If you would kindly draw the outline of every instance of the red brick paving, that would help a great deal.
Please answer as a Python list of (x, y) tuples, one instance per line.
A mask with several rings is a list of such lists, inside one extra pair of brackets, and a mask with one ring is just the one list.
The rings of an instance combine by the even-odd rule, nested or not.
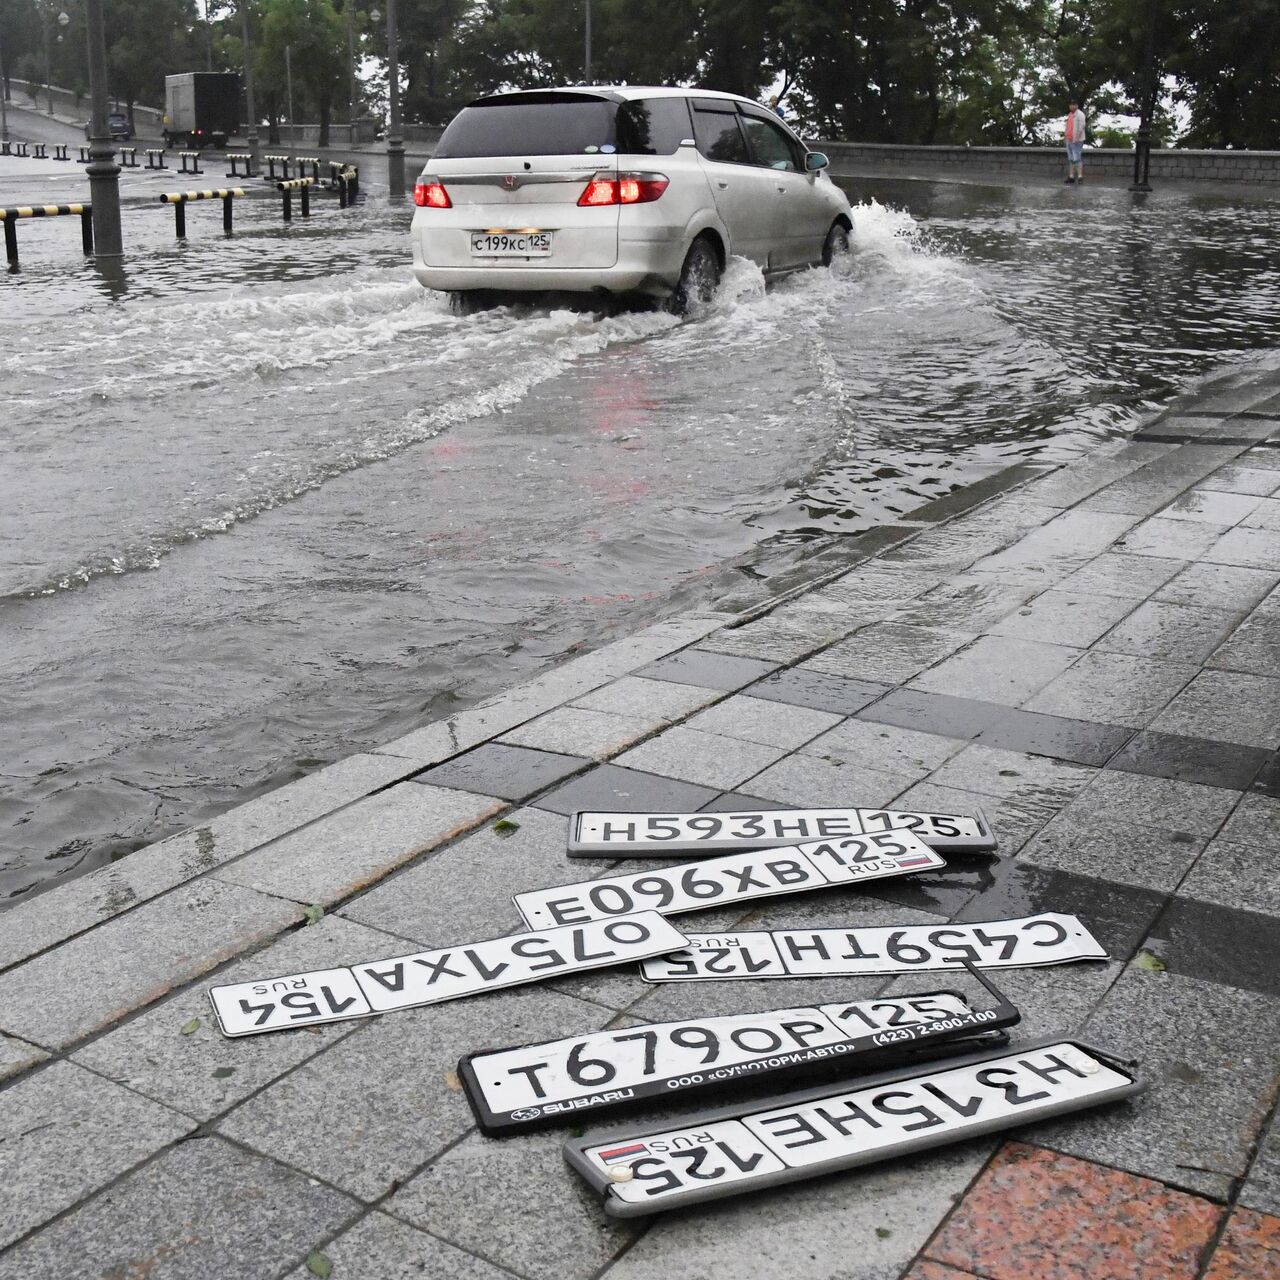
[[(1224, 1211), (1219, 1206), (1144, 1178), (1024, 1144), (1011, 1143), (1002, 1148), (925, 1251), (929, 1260), (995, 1280), (1196, 1280), (1205, 1247), (1213, 1237)], [(1241, 1225), (1241, 1249), (1266, 1248)], [(1225, 1271), (1213, 1280), (1242, 1280), (1245, 1272)], [(926, 1280), (952, 1280), (944, 1271), (938, 1276)], [(1267, 1272), (1253, 1272), (1250, 1280)]]
[(1268, 1277), (1280, 1277), (1280, 1218), (1259, 1213), (1238, 1207), (1229, 1220), (1221, 1241), (1203, 1280), (1264, 1280)]
[(902, 1280), (978, 1280), (971, 1272), (961, 1271), (940, 1263), (921, 1259), (902, 1278)]

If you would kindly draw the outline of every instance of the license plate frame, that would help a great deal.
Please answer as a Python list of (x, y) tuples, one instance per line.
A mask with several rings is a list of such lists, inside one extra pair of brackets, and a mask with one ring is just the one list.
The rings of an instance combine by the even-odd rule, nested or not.
[[(508, 1136), (659, 1099), (682, 1100), (685, 1095), (744, 1081), (754, 1084), (833, 1067), (845, 1075), (921, 1053), (946, 1052), (957, 1041), (998, 1036), (1021, 1019), (1019, 1011), (995, 985), (970, 968), (969, 973), (989, 992), (994, 1001), (989, 1008), (975, 1009), (961, 991), (947, 990), (614, 1028), (551, 1041), (475, 1051), (460, 1058), (458, 1076), (481, 1131), (492, 1137)], [(595, 1084), (573, 1079), (591, 1073)]]
[[(553, 256), (554, 232), (550, 230), (536, 229), (515, 229), (476, 230), (469, 233), (469, 256), (474, 259), (489, 260), (540, 258)], [(537, 246), (528, 248), (506, 247), (485, 250), (477, 247), (477, 241), (509, 240), (513, 243), (524, 241), (537, 241)]]
[[(656, 911), (576, 925), (505, 936), (335, 968), (211, 987), (208, 995), (222, 1034), (231, 1038), (307, 1026), (423, 1006), (589, 970), (633, 962), (680, 947), (686, 936)], [(335, 997), (323, 1013), (319, 999), (327, 982)], [(340, 1003), (356, 992), (364, 1004)], [(303, 1003), (284, 1004), (295, 996)]]
[(515, 894), (512, 902), (530, 929), (548, 928), (653, 909), (669, 916), (780, 895), (841, 886), (944, 868), (946, 863), (942, 856), (905, 828), (888, 831), (737, 853), (620, 876), (609, 876)]
[[(1085, 960), (1107, 960), (1110, 955), (1077, 917), (1059, 913), (1041, 913), (1035, 916), (999, 921), (805, 930), (731, 931), (721, 934), (689, 934), (690, 948), (641, 962), (641, 975), (646, 982), (695, 981), (725, 981), (767, 978), (861, 977), (947, 971), (963, 958), (979, 969), (1029, 968)], [(1051, 924), (1061, 935), (1051, 941), (1029, 937), (1031, 927)], [(985, 947), (1001, 946), (1001, 952), (984, 960), (974, 945)], [(943, 954), (946, 947), (964, 948), (974, 955)], [(942, 942), (939, 935), (958, 935), (961, 942)], [(923, 959), (909, 959), (921, 950), (930, 953)], [(801, 953), (812, 950), (812, 959)], [(844, 947), (848, 954), (835, 954)]]
[[(875, 1163), (1135, 1096), (1147, 1086), (1136, 1063), (1070, 1035), (1057, 1035), (1011, 1046), (893, 1068), (851, 1084), (831, 1084), (771, 1099), (746, 1101), (689, 1119), (679, 1127), (653, 1128), (565, 1142), (564, 1160), (600, 1196), (610, 1217), (637, 1217)], [(874, 1111), (880, 1118), (869, 1138), (854, 1128)], [(961, 1086), (976, 1091), (959, 1103), (947, 1090), (960, 1094)], [(698, 1173), (692, 1186), (677, 1162)], [(982, 1072), (996, 1072), (1004, 1081), (978, 1079)], [(914, 1129), (898, 1120), (919, 1115)], [(664, 1185), (655, 1189), (643, 1185), (661, 1179)], [(786, 1143), (792, 1134), (803, 1134), (801, 1141)], [(1035, 1077), (1035, 1093), (1023, 1091)], [(919, 1103), (904, 1109), (900, 1098)], [(891, 1096), (897, 1109), (884, 1105)]]
[(785, 846), (876, 833), (906, 827), (937, 852), (975, 853), (996, 851), (998, 842), (982, 808), (962, 815), (862, 807), (816, 809), (742, 810), (707, 813), (576, 811), (570, 818), (567, 856), (597, 858), (603, 855), (631, 858), (694, 856)]

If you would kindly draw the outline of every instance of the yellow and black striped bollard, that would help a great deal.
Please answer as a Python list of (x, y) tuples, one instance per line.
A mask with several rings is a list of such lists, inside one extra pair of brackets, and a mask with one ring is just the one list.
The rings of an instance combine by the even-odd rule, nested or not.
[(300, 194), (300, 211), (303, 218), (309, 217), (310, 213), (309, 192), (311, 187), (315, 182), (315, 178), (307, 177), (277, 182), (277, 190), (281, 192), (283, 200), (282, 215), (283, 221), (288, 222), (292, 220), (292, 192), (297, 189)]
[(185, 207), (188, 202), (210, 199), (220, 199), (223, 203), (223, 226), (225, 234), (231, 234), (233, 230), (233, 199), (245, 195), (244, 188), (219, 188), (207, 190), (167, 193), (159, 195), (160, 202), (171, 204), (174, 208), (176, 237), (180, 239), (186, 238), (186, 228)]
[(18, 250), (16, 232), (16, 221), (26, 218), (51, 217), (77, 215), (81, 218), (82, 240), (84, 254), (91, 255), (93, 251), (92, 205), (79, 203), (50, 205), (22, 206), (10, 208), (0, 208), (0, 223), (3, 223), (6, 255), (11, 270), (16, 270), (18, 265)]

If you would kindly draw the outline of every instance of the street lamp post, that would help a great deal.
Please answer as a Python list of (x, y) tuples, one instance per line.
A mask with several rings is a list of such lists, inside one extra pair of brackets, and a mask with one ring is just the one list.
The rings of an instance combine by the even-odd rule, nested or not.
[(1140, 192), (1151, 192), (1149, 177), (1152, 125), (1157, 95), (1157, 87), (1154, 63), (1154, 43), (1157, 6), (1158, 0), (1149, 0), (1144, 38), (1143, 61), (1141, 76), (1141, 95), (1139, 128), (1135, 142), (1135, 160), (1133, 181), (1130, 190)]
[[(258, 147), (257, 120), (254, 93), (252, 55), (248, 6), (248, 0), (238, 0), (242, 25), (242, 53), (246, 95), (247, 129), (246, 143), (250, 154), (256, 162)], [(251, 163), (250, 170), (255, 166)]]
[(285, 44), (285, 61), (288, 116), (291, 143), (296, 141), (293, 101), (291, 66), (291, 45)]
[(349, 107), (348, 112), (349, 144), (353, 146), (357, 143), (355, 118), (356, 102), (356, 73), (354, 23), (354, 0), (345, 0), (345, 12), (347, 32), (349, 75)]
[(388, 81), (389, 87), (389, 126), (387, 143), (388, 177), (389, 196), (393, 199), (402, 199), (405, 195), (405, 162), (401, 116), (396, 0), (387, 0)]
[(8, 142), (7, 104), (8, 86), (3, 46), (3, 34), (0, 30), (0, 141)]
[(89, 151), (90, 161), (85, 168), (90, 181), (95, 254), (98, 258), (119, 257), (123, 255), (119, 190), (119, 171), (109, 133), (107, 69), (102, 0), (85, 0), (89, 51), (89, 73), (91, 104), (91, 117)]
[(584, 83), (591, 84), (592, 45), (592, 19), (591, 0), (585, 0), (584, 60)]

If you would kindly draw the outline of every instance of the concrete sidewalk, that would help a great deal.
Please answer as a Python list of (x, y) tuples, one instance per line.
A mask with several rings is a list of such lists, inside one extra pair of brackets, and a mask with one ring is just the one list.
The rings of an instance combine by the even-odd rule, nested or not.
[[(1025, 467), (961, 491), (807, 562), (805, 587), (750, 613), (685, 615), (563, 666), (506, 694), (254, 801), (0, 915), (0, 1278), (345, 1277), (809, 1278), (1230, 1280), (1274, 1274), (1280, 1257), (1280, 1139), (1270, 1134), (1277, 1094), (1280, 799), (1280, 375), (1249, 374), (1217, 381), (1121, 442), (1054, 471)], [(461, 1052), (637, 1022), (928, 989), (927, 979), (644, 985), (632, 970), (613, 970), (363, 1021), (229, 1041), (210, 1024), (208, 985), (358, 961), (517, 931), (511, 893), (643, 864), (567, 861), (565, 816), (577, 808), (722, 809), (754, 804), (985, 808), (1001, 841), (998, 858), (958, 856), (941, 872), (678, 919), (695, 929), (985, 921), (1047, 910), (1077, 913), (1111, 952), (1111, 961), (996, 974), (1025, 1015), (1014, 1039), (1071, 1029), (1144, 1062), (1151, 1090), (1114, 1109), (637, 1224), (608, 1221), (560, 1160), (564, 1131), (497, 1141), (478, 1136), (453, 1070)], [(645, 1124), (652, 1111), (605, 1121), (600, 1131)]]

